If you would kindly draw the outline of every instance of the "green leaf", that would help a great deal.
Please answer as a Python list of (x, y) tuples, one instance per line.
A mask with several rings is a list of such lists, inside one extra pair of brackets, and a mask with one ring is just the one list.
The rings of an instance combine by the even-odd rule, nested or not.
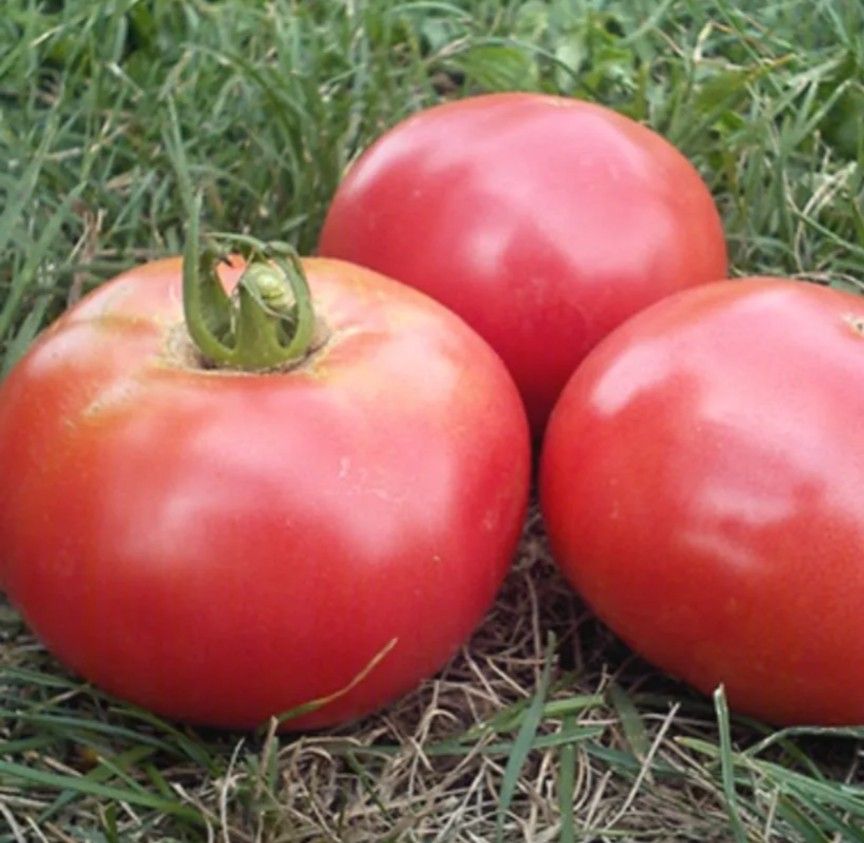
[(515, 17), (513, 27), (513, 35), (521, 39), (537, 40), (542, 36), (549, 26), (550, 10), (548, 4), (537, 0), (528, 0), (519, 5)]

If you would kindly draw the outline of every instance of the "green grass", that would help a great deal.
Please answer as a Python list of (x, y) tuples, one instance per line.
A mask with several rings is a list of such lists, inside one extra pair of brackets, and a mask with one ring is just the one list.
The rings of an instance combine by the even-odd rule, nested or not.
[[(665, 133), (696, 162), (716, 196), (726, 221), (735, 274), (788, 273), (861, 290), (864, 241), (864, 7), (856, 0), (548, 0), (209, 2), (201, 0), (5, 1), (0, 16), (0, 365), (5, 373), (49, 319), (83, 292), (138, 260), (180, 251), (189, 197), (177, 175), (181, 160), (204, 195), (206, 226), (292, 241), (303, 251), (313, 250), (324, 211), (347, 163), (380, 131), (426, 104), (485, 90), (527, 88), (590, 98), (613, 106)], [(729, 715), (722, 695), (707, 701), (651, 671), (585, 614), (553, 570), (535, 518), (499, 602), (470, 644), (442, 674), (386, 712), (331, 733), (296, 737), (210, 733), (165, 722), (106, 697), (66, 674), (33, 640), (12, 610), (0, 610), (0, 840), (456, 841), (578, 840), (863, 841), (864, 817), (861, 730), (775, 730)], [(546, 649), (548, 631), (558, 635), (555, 650)]]

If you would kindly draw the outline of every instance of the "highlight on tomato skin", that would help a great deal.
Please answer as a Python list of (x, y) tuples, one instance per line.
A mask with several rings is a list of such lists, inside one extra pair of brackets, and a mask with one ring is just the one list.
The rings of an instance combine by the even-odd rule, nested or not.
[(626, 318), (667, 295), (687, 287), (723, 279), (727, 273), (727, 251), (720, 217), (708, 188), (690, 162), (664, 138), (644, 126), (603, 106), (572, 99), (531, 93), (502, 93), (470, 97), (420, 111), (386, 132), (351, 165), (328, 210), (319, 242), (319, 253), (365, 265), (429, 293), (465, 319), (501, 355), (521, 391), (536, 439), (541, 435), (554, 402), (572, 372), (593, 346)]
[[(0, 489), (0, 538), (3, 589), (34, 631), (63, 664), (110, 693), (172, 718), (219, 727), (250, 728), (290, 711), (284, 729), (314, 728), (352, 720), (384, 706), (441, 668), (484, 617), (508, 568), (522, 528), (529, 482), (530, 442), (524, 410), (512, 380), (494, 352), (458, 318), (419, 292), (345, 261), (311, 258), (294, 263), (283, 255), (286, 271), (305, 275), (315, 319), (304, 354), (295, 358), (299, 298), (282, 298), (266, 271), (221, 264), (219, 290), (205, 272), (201, 277), (199, 329), (230, 366), (221, 368), (195, 348), (183, 323), (183, 267), (178, 257), (135, 267), (84, 298), (41, 336), (0, 387), (0, 476), (17, 478)], [(249, 342), (242, 332), (266, 315), (266, 342)], [(256, 372), (235, 366), (241, 346), (246, 364), (260, 354), (269, 363)], [(267, 306), (255, 313), (256, 296)]]
[(616, 633), (651, 662), (709, 694), (722, 682), (733, 709), (778, 724), (852, 725), (864, 723), (864, 433), (864, 298), (811, 283), (772, 278), (752, 278), (702, 286), (676, 294), (633, 317), (597, 347), (569, 381), (550, 419), (541, 461), (540, 492), (543, 515), (556, 561), (577, 592)]

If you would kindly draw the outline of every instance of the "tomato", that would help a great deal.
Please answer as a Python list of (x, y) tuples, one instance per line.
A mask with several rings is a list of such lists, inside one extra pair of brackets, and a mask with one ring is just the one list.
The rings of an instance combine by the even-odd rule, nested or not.
[[(318, 317), (325, 324), (318, 349), (289, 371), (253, 373), (202, 367), (182, 327), (181, 262), (170, 259), (139, 266), (96, 290), (45, 332), (0, 388), (0, 553), (3, 586), (34, 630), (62, 662), (111, 693), (172, 718), (221, 727), (251, 727), (287, 710), (336, 693), (331, 703), (285, 724), (292, 728), (316, 727), (356, 718), (389, 702), (441, 667), (484, 615), (503, 579), (520, 533), (527, 495), (530, 453), (528, 427), (517, 389), (495, 353), (459, 319), (428, 297), (377, 274), (336, 260), (308, 259), (304, 264)], [(226, 283), (235, 282), (239, 270), (227, 270)]]
[(375, 142), (349, 170), (329, 209), (320, 239), (320, 253), (361, 263), (423, 290), (454, 310), (481, 334), (503, 358), (521, 390), (535, 435), (541, 432), (557, 396), (581, 359), (602, 337), (636, 311), (681, 288), (724, 278), (727, 270), (726, 249), (720, 220), (710, 193), (692, 165), (668, 142), (647, 128), (604, 107), (575, 100), (529, 93), (483, 95), (437, 106), (410, 117)]
[(758, 278), (723, 282), (679, 293), (637, 315), (600, 344), (569, 381), (551, 418), (542, 456), (541, 502), (555, 558), (575, 588), (614, 631), (649, 660), (707, 693), (724, 682), (730, 706), (776, 723), (860, 724), (864, 717), (864, 298), (808, 283)]

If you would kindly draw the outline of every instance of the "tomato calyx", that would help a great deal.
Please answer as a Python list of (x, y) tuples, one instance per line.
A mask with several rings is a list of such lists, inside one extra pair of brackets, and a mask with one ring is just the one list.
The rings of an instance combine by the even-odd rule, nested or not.
[(206, 365), (248, 371), (267, 371), (295, 365), (304, 359), (310, 351), (316, 331), (316, 321), (309, 288), (297, 254), (290, 245), (282, 243), (266, 243), (247, 236), (232, 234), (213, 235), (218, 240), (238, 243), (247, 264), (232, 295), (226, 293), (215, 270), (220, 261), (231, 261), (212, 243), (202, 250), (199, 243), (198, 222), (201, 201), (198, 196), (190, 223), (183, 261), (183, 306), (186, 329)]

